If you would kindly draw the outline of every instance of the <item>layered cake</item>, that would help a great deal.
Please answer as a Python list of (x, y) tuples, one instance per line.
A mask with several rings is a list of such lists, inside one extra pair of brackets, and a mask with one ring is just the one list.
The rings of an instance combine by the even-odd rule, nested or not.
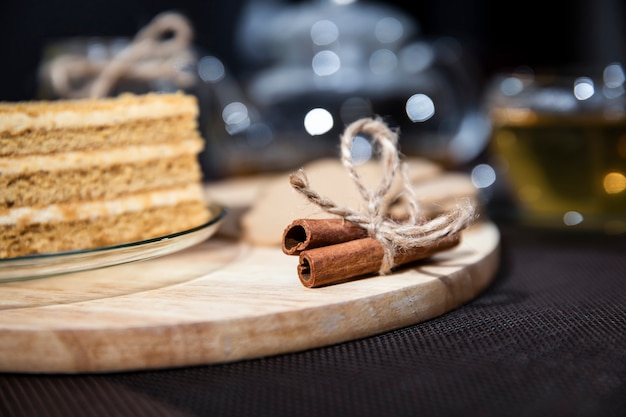
[(115, 98), (8, 103), (0, 103), (0, 258), (109, 246), (148, 239), (183, 231), (205, 223), (209, 218), (202, 183), (202, 173), (197, 156), (205, 144), (197, 129), (198, 106), (195, 97), (183, 94), (153, 94), (143, 95), (125, 94)]

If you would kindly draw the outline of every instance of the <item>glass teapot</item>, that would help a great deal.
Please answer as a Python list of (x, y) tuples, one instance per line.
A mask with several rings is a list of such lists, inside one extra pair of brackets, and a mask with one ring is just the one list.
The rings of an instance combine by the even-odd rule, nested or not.
[[(478, 155), (488, 140), (489, 125), (479, 109), (480, 94), (471, 59), (456, 40), (451, 38), (428, 40), (419, 38), (419, 23), (395, 8), (375, 3), (329, 1), (297, 3), (252, 0), (243, 9), (237, 32), (238, 49), (248, 69), (237, 82), (217, 58), (209, 56), (199, 59), (199, 71), (204, 82), (210, 85), (212, 97), (206, 101), (211, 108), (202, 124), (209, 143), (205, 164), (213, 167), (217, 176), (294, 169), (315, 158), (338, 156), (339, 136), (346, 125), (359, 118), (378, 116), (400, 131), (400, 150), (403, 154), (425, 157), (450, 166), (463, 164)], [(361, 154), (371, 155), (367, 140), (362, 142)]]

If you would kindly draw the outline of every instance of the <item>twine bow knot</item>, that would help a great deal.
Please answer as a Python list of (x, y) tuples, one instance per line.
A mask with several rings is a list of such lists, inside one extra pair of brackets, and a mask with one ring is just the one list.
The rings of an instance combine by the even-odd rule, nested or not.
[[(164, 12), (154, 18), (149, 24), (139, 31), (129, 45), (109, 59), (92, 60), (82, 55), (67, 54), (58, 56), (48, 66), (47, 70), (51, 85), (55, 93), (61, 97), (77, 98), (88, 97), (103, 97), (109, 94), (119, 80), (125, 78), (145, 81), (150, 80), (167, 79), (180, 88), (190, 87), (196, 80), (192, 73), (179, 70), (194, 63), (195, 57), (191, 49), (193, 31), (188, 20), (178, 13)], [(88, 79), (82, 86), (76, 87), (77, 81)]]
[[(468, 227), (475, 219), (475, 208), (467, 199), (460, 201), (455, 209), (426, 221), (421, 221), (418, 200), (409, 178), (407, 164), (400, 161), (397, 145), (399, 136), (379, 119), (366, 118), (355, 121), (347, 127), (341, 137), (341, 161), (349, 176), (356, 186), (365, 204), (365, 213), (360, 213), (347, 207), (340, 207), (330, 200), (321, 196), (310, 187), (308, 179), (302, 168), (290, 176), (290, 184), (294, 189), (302, 194), (310, 201), (328, 213), (339, 216), (346, 220), (357, 224), (367, 230), (369, 236), (376, 239), (384, 249), (384, 256), (379, 273), (383, 275), (389, 273), (394, 266), (394, 256), (399, 251), (431, 245)], [(372, 189), (368, 188), (361, 179), (353, 162), (351, 150), (353, 138), (360, 132), (368, 133), (374, 142), (378, 143), (383, 174), (380, 184)], [(387, 215), (388, 203), (393, 196), (389, 195), (396, 176), (400, 176), (408, 214), (404, 221), (396, 221)]]

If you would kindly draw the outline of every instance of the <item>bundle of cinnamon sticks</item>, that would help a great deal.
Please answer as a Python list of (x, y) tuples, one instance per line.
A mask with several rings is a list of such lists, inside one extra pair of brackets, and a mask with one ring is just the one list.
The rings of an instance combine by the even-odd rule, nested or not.
[[(301, 282), (305, 287), (312, 288), (333, 284), (376, 273), (381, 267), (384, 255), (384, 249), (380, 242), (368, 235), (367, 231), (360, 226), (344, 219), (296, 219), (284, 230), (282, 242), (282, 249), (285, 254), (299, 256), (298, 275)], [(460, 234), (453, 234), (434, 243), (397, 252), (394, 256), (393, 263), (397, 266), (427, 258), (438, 252), (452, 248), (460, 243)]]

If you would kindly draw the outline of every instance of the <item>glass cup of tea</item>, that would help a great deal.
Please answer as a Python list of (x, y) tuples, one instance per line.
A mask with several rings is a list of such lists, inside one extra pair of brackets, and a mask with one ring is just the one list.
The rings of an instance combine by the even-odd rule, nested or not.
[(511, 201), (518, 220), (527, 225), (552, 228), (567, 228), (617, 234), (626, 233), (626, 93), (624, 87), (624, 72), (620, 64), (612, 64), (605, 68), (601, 77), (572, 76), (536, 74), (531, 71), (522, 71), (510, 74), (503, 74), (493, 79), (487, 91), (486, 102), (492, 126), (489, 154), (499, 178)]

